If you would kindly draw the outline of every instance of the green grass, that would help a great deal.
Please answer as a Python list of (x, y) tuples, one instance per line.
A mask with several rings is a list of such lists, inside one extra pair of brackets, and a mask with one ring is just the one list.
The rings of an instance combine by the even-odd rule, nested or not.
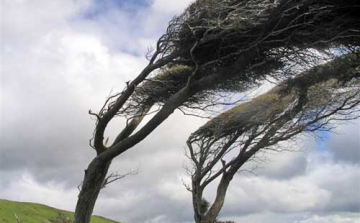
[[(14, 212), (18, 216), (22, 223), (52, 223), (48, 220), (56, 219), (60, 212), (64, 216), (68, 217), (73, 220), (74, 213), (57, 209), (44, 205), (33, 203), (17, 202), (5, 200), (0, 200), (0, 223), (17, 223), (16, 219), (14, 216)], [(119, 223), (119, 222), (96, 216), (94, 216), (91, 221), (91, 223)]]

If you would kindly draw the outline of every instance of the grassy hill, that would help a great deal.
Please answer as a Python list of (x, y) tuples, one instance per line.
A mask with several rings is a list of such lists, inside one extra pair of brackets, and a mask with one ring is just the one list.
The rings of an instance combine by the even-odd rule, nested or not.
[[(0, 200), (0, 223), (17, 223), (16, 219), (14, 216), (14, 212), (18, 216), (22, 223), (51, 223), (51, 220), (56, 219), (60, 215), (73, 219), (73, 213), (71, 212), (60, 210), (44, 205), (33, 203), (17, 202), (5, 200)], [(119, 223), (119, 222), (96, 216), (94, 216), (91, 221), (91, 223)]]

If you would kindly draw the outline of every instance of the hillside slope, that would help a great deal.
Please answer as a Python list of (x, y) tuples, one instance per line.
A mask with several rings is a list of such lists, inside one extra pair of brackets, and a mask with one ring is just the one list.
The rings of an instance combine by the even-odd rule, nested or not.
[[(14, 213), (16, 214), (23, 223), (51, 223), (50, 220), (54, 220), (60, 215), (68, 217), (73, 220), (73, 213), (71, 212), (56, 209), (45, 205), (33, 203), (19, 202), (10, 201), (6, 200), (0, 200), (0, 223), (17, 223)], [(91, 221), (91, 223), (119, 223), (119, 222), (96, 216), (94, 216)]]

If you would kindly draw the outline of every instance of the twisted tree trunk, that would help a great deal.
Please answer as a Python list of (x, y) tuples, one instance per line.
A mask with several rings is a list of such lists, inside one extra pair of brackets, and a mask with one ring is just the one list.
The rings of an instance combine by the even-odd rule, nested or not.
[(91, 217), (96, 201), (105, 179), (110, 165), (112, 160), (105, 160), (107, 161), (102, 160), (97, 156), (90, 164), (85, 172), (84, 180), (82, 186), (81, 191), (78, 197), (78, 201), (76, 206), (74, 223), (90, 223)]
[(232, 178), (232, 176), (230, 175), (224, 174), (221, 180), (217, 189), (217, 194), (215, 200), (213, 204), (207, 213), (204, 217), (199, 223), (215, 223), (216, 220), (224, 204), (225, 199), (227, 190), (228, 187)]

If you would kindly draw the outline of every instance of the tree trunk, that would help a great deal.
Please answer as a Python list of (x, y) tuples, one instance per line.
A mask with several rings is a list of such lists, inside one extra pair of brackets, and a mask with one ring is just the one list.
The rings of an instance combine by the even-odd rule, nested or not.
[(90, 223), (91, 216), (98, 196), (101, 189), (111, 163), (111, 160), (107, 161), (101, 160), (97, 156), (90, 164), (85, 172), (84, 180), (82, 186), (81, 191), (78, 197), (78, 201), (76, 206), (74, 223)]
[(220, 182), (217, 189), (217, 194), (215, 200), (213, 204), (207, 213), (205, 217), (201, 222), (202, 223), (214, 223), (216, 220), (223, 206), (225, 200), (227, 189), (231, 180), (232, 180), (232, 175), (228, 175), (225, 173), (220, 181)]
[(194, 217), (196, 223), (200, 223), (203, 215), (205, 214), (207, 210), (203, 210), (202, 206), (201, 208), (203, 201), (203, 192), (200, 187), (200, 181), (198, 180), (194, 180), (192, 184), (192, 201), (193, 205)]

